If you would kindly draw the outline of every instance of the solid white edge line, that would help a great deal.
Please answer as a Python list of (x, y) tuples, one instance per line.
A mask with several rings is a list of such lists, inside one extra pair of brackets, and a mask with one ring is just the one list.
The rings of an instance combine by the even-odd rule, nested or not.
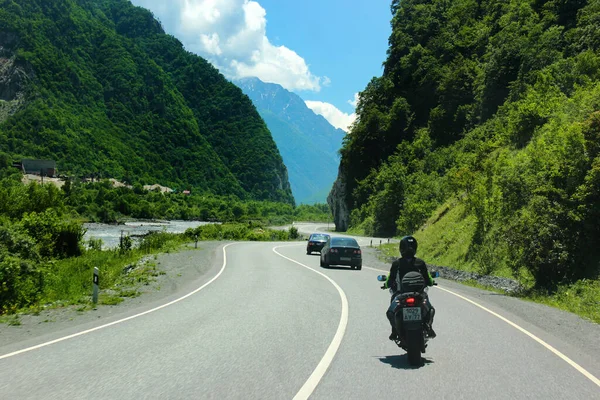
[[(442, 287), (436, 286), (435, 288), (451, 294), (478, 307), (503, 321), (520, 331), (543, 346), (567, 363), (595, 384), (600, 387), (600, 380), (573, 360), (537, 336), (499, 314), (489, 309), (466, 297)], [(389, 271), (386, 271), (364, 266), (363, 267), (371, 270), (389, 273)]]
[(9, 353), (0, 356), (0, 360), (38, 349), (70, 339), (109, 327), (115, 325), (128, 321), (170, 306), (187, 298), (197, 293), (215, 281), (224, 271), (227, 263), (226, 248), (235, 243), (231, 243), (224, 246), (222, 250), (223, 252), (223, 263), (221, 268), (217, 275), (200, 287), (189, 293), (179, 298), (141, 313), (136, 314), (122, 319), (93, 328), (43, 343), (30, 347)]
[(273, 252), (283, 258), (301, 266), (326, 278), (337, 290), (341, 299), (342, 310), (339, 324), (333, 339), (320, 362), (293, 399), (298, 400), (308, 399), (314, 391), (326, 372), (333, 360), (339, 348), (345, 333), (348, 321), (348, 303), (346, 295), (340, 286), (332, 279), (321, 272), (279, 253), (277, 249), (283, 247), (290, 247), (299, 245), (288, 245), (284, 246), (277, 246), (273, 248)]

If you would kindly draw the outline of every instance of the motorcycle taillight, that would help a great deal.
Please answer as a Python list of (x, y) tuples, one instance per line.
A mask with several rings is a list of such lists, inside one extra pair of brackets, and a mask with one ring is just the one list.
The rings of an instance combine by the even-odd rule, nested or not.
[(415, 305), (416, 299), (413, 297), (408, 297), (405, 302), (406, 302), (407, 305), (411, 306)]

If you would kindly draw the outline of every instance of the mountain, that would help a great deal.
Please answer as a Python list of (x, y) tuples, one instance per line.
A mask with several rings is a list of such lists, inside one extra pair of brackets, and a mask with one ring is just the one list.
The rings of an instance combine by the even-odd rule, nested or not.
[(600, 129), (600, 2), (595, 0), (560, 1), (483, 0), (392, 0), (392, 29), (383, 75), (372, 80), (361, 94), (357, 110), (358, 120), (343, 147), (338, 179), (328, 199), (334, 211), (336, 228), (356, 227), (370, 235), (396, 235), (415, 234), (421, 242), (418, 252), (433, 263), (459, 266), (487, 274), (498, 273), (515, 277), (540, 288), (556, 290), (557, 285), (600, 275)]
[(249, 99), (205, 60), (185, 50), (178, 40), (164, 32), (160, 24), (149, 11), (134, 6), (127, 0), (0, 0), (0, 144), (0, 148), (11, 155), (55, 159), (62, 173), (81, 175), (97, 172), (104, 176), (145, 184), (157, 183), (178, 188), (193, 187), (196, 191), (251, 199), (293, 202), (286, 168), (269, 130)]
[(250, 98), (269, 128), (278, 147), (288, 171), (292, 191), (297, 202), (304, 203), (325, 202), (327, 196), (336, 177), (340, 158), (338, 153), (346, 133), (342, 130), (334, 128), (325, 118), (314, 113), (299, 96), (285, 89), (277, 84), (263, 82), (257, 78), (246, 78), (235, 82)]

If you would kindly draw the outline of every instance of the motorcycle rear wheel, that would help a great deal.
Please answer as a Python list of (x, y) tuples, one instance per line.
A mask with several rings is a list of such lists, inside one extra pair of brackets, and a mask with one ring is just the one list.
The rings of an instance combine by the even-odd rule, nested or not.
[(406, 332), (406, 343), (408, 360), (410, 365), (415, 366), (422, 366), (422, 361), (421, 355), (422, 343), (423, 337), (421, 332), (417, 330), (411, 330)]

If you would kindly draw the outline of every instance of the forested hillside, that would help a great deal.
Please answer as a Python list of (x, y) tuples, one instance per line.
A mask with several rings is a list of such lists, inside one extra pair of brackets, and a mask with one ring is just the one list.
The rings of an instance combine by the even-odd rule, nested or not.
[(10, 155), (56, 159), (60, 172), (78, 175), (93, 173), (141, 184), (158, 183), (181, 189), (192, 188), (199, 192), (238, 196), (243, 199), (271, 200), (293, 203), (286, 168), (267, 128), (249, 99), (205, 60), (184, 50), (181, 43), (165, 33), (149, 11), (133, 6), (126, 0), (0, 0), (0, 149)]
[(454, 254), (453, 261), (489, 274), (507, 270), (515, 277), (529, 278), (539, 287), (550, 287), (558, 283), (597, 277), (600, 252), (600, 111), (600, 1), (596, 0), (452, 0), (394, 0), (391, 7), (393, 28), (383, 75), (373, 79), (362, 93), (357, 109), (358, 120), (343, 146), (340, 173), (328, 200), (334, 209), (338, 230), (349, 226), (377, 235), (400, 235), (414, 233), (426, 243), (422, 255), (445, 261), (444, 254)]

